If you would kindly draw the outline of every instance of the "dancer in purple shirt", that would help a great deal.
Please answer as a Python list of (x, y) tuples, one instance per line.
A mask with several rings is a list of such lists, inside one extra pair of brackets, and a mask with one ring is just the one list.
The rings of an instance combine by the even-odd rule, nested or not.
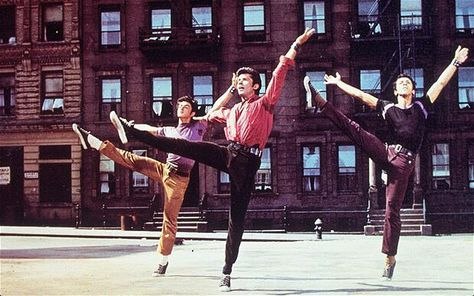
[[(119, 164), (131, 170), (141, 173), (162, 184), (164, 191), (163, 225), (158, 247), (159, 261), (158, 267), (152, 274), (156, 277), (165, 275), (168, 265), (168, 257), (171, 253), (174, 245), (177, 229), (177, 219), (189, 181), (191, 170), (194, 164), (194, 160), (169, 153), (165, 164), (149, 157), (143, 157), (116, 147), (109, 141), (102, 141), (77, 125), (73, 123), (72, 128), (79, 138), (83, 149), (92, 148)], [(152, 137), (155, 136), (185, 139), (191, 141), (201, 141), (207, 128), (207, 120), (194, 120), (193, 117), (199, 108), (196, 101), (189, 96), (179, 97), (177, 109), (178, 126), (156, 127), (145, 124), (136, 124), (135, 126), (147, 133)], [(221, 97), (216, 101), (211, 110), (217, 109), (228, 101)], [(117, 118), (117, 114), (113, 110), (110, 115), (111, 119)]]

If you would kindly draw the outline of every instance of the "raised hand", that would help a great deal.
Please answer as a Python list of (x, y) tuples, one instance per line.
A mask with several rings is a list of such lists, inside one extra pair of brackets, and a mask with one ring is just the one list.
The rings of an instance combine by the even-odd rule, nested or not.
[(467, 48), (463, 48), (459, 45), (457, 49), (456, 50), (454, 58), (457, 61), (461, 64), (465, 62), (466, 61), (468, 57), (469, 49)]
[(297, 37), (295, 41), (297, 43), (301, 45), (302, 45), (316, 32), (314, 28), (305, 28), (305, 29), (304, 33)]
[(339, 73), (337, 72), (336, 71), (336, 76), (330, 75), (325, 74), (324, 79), (324, 84), (332, 84), (336, 85), (337, 83), (341, 81), (341, 77)]

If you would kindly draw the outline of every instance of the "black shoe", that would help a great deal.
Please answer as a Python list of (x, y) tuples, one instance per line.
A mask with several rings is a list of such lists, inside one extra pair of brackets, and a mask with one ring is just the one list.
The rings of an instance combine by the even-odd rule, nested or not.
[(386, 264), (382, 277), (383, 280), (391, 280), (393, 275), (396, 263), (396, 261), (392, 263), (394, 264)]
[(304, 81), (304, 85), (306, 92), (307, 109), (311, 109), (316, 107), (319, 108), (323, 107), (326, 102), (326, 100), (325, 99), (321, 97), (320, 93), (312, 86), (309, 76), (305, 76)]
[(223, 276), (220, 281), (219, 288), (220, 291), (223, 292), (228, 292), (232, 289), (230, 287), (231, 285), (231, 279), (230, 275), (223, 275)]
[(168, 264), (167, 262), (166, 265), (163, 265), (159, 264), (158, 269), (154, 271), (152, 275), (153, 277), (157, 277), (164, 276), (166, 272)]
[(91, 133), (81, 128), (75, 123), (73, 123), (72, 126), (73, 131), (76, 133), (80, 140), (82, 147), (86, 150), (91, 147), (87, 140), (87, 136)]
[(117, 130), (119, 137), (122, 143), (125, 144), (128, 142), (127, 136), (125, 130), (123, 126), (123, 124), (127, 124), (129, 123), (125, 120), (121, 118), (119, 118), (115, 111), (111, 111), (109, 115), (110, 120), (114, 126)]

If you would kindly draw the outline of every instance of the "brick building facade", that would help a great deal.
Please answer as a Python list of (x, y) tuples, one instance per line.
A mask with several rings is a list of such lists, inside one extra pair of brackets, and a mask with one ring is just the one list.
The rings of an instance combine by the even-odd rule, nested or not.
[[(233, 71), (244, 65), (256, 68), (267, 85), (280, 54), (285, 54), (294, 39), (308, 26), (316, 28), (317, 33), (296, 58), (296, 67), (290, 72), (275, 111), (274, 126), (262, 159), (262, 165), (256, 177), (256, 187), (248, 215), (248, 228), (286, 228), (290, 230), (312, 230), (315, 218), (322, 218), (326, 228), (338, 231), (362, 231), (369, 213), (384, 206), (384, 187), (380, 169), (369, 161), (368, 157), (324, 117), (307, 110), (302, 80), (308, 74), (325, 97), (367, 129), (382, 137), (387, 133), (380, 118), (334, 87), (326, 87), (322, 82), (324, 73), (340, 72), (345, 81), (366, 91), (389, 99), (393, 96), (390, 85), (395, 75), (402, 71), (410, 72), (417, 80), (417, 96), (423, 95), (451, 60), (457, 44), (474, 49), (474, 11), (468, 0), (433, 1), (414, 0), (302, 1), (240, 1), (220, 0), (146, 1), (101, 0), (82, 2), (81, 34), (82, 58), (82, 124), (99, 137), (141, 154), (164, 160), (164, 154), (137, 142), (121, 145), (108, 119), (108, 112), (113, 109), (126, 118), (157, 125), (175, 125), (177, 121), (173, 104), (179, 96), (191, 94), (201, 103), (203, 110), (228, 88)], [(442, 93), (429, 117), (429, 127), (403, 207), (423, 209), (425, 222), (433, 225), (434, 232), (472, 231), (474, 191), (474, 65), (471, 57)], [(159, 185), (143, 176), (115, 165), (94, 151), (84, 151), (81, 160), (81, 215), (84, 225), (99, 225), (104, 218), (103, 206), (147, 206), (153, 194), (162, 195)], [(202, 196), (206, 197), (207, 219), (211, 228), (225, 228), (229, 201), (229, 181), (227, 175), (200, 164), (194, 168), (184, 206), (199, 207)], [(213, 125), (205, 139), (226, 144), (221, 125)], [(79, 147), (76, 140), (72, 150), (78, 154)]]
[(2, 184), (0, 190), (2, 206), (0, 215), (2, 224), (42, 223), (71, 224), (75, 216), (75, 204), (79, 204), (81, 199), (80, 184), (80, 174), (81, 152), (77, 144), (77, 139), (70, 127), (71, 123), (80, 119), (81, 109), (81, 80), (79, 26), (79, 1), (7, 1), (1, 0), (0, 5), (0, 166), (2, 168)]

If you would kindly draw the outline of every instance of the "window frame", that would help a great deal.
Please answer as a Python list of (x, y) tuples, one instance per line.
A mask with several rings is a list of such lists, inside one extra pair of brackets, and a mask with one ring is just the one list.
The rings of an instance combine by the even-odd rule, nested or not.
[[(460, 80), (464, 77), (468, 78), (474, 76), (474, 66), (463, 66), (458, 69), (457, 95), (457, 102), (459, 110), (473, 110), (474, 106), (474, 77), (470, 80)], [(466, 90), (466, 102), (459, 102), (462, 96), (461, 94), (463, 90)], [(464, 75), (465, 71), (469, 71), (471, 72)], [(472, 97), (472, 101), (469, 101), (470, 97), (470, 93)], [(465, 83), (468, 86), (460, 86)], [(462, 108), (462, 104), (464, 105)]]
[[(359, 69), (358, 72), (359, 85), (359, 89), (364, 92), (372, 95), (375, 97), (379, 98), (381, 97), (382, 87), (382, 71), (379, 69)], [(375, 85), (377, 87), (378, 85), (378, 88), (373, 88), (371, 89), (363, 87), (363, 82), (365, 85), (365, 81), (362, 76), (364, 71), (365, 72), (375, 72), (377, 71), (378, 73), (378, 77), (376, 81), (377, 81)], [(369, 113), (374, 111), (368, 106), (361, 102), (357, 100), (354, 100), (355, 110), (356, 113)], [(374, 92), (375, 89), (378, 92)]]
[[(328, 4), (326, 0), (309, 0), (305, 1), (302, 1), (302, 12), (303, 18), (302, 16), (303, 22), (303, 28), (310, 27), (306, 25), (306, 22), (310, 21), (312, 22), (316, 21), (318, 28), (318, 24), (322, 20), (317, 18), (314, 20), (315, 19), (308, 20), (306, 19), (305, 8), (305, 4), (308, 2), (318, 2), (323, 4), (323, 13), (324, 11), (322, 22), (323, 22), (324, 30), (322, 33), (318, 32), (317, 27), (316, 30), (315, 36), (323, 36), (327, 34), (328, 33), (327, 14), (327, 6)], [(315, 28), (312, 25), (311, 28)]]
[[(100, 49), (114, 49), (121, 48), (125, 46), (124, 29), (124, 20), (123, 13), (121, 5), (100, 5), (98, 13), (98, 43)], [(119, 16), (119, 31), (103, 31), (102, 17), (102, 13), (110, 13), (115, 11)], [(119, 43), (109, 44), (103, 44), (103, 34), (108, 32), (118, 32)]]
[[(301, 146), (301, 164), (302, 162), (301, 171), (301, 182), (302, 184), (301, 189), (304, 194), (318, 193), (322, 192), (322, 176), (321, 172), (322, 170), (321, 161), (322, 163), (321, 154), (321, 145), (314, 143), (302, 143)], [(305, 167), (305, 162), (304, 158), (306, 154), (305, 153), (305, 148), (308, 148), (309, 151), (312, 146), (315, 150), (317, 149), (319, 161), (319, 167)], [(319, 174), (306, 174), (304, 170), (314, 170), (319, 171)], [(310, 181), (312, 185), (318, 185), (313, 187), (314, 189), (307, 190), (308, 181)], [(311, 179), (307, 180), (306, 178), (315, 178), (312, 182)], [(309, 186), (312, 187), (314, 186)]]
[[(268, 7), (267, 0), (244, 0), (241, 5), (241, 40), (243, 43), (262, 42), (266, 42), (268, 38), (267, 34), (268, 27), (267, 20)], [(263, 18), (262, 23), (263, 29), (259, 30), (246, 30), (246, 18), (245, 7), (256, 6), (257, 1), (263, 8)]]
[[(454, 25), (456, 33), (460, 34), (464, 34), (473, 35), (474, 33), (474, 8), (472, 8), (472, 14), (458, 14), (458, 1), (460, 0), (455, 0), (454, 7)], [(458, 27), (458, 17), (462, 17), (461, 18), (464, 24), (465, 23), (465, 19), (463, 19), (467, 16), (470, 27)], [(465, 1), (470, 1), (468, 0), (462, 0)], [(472, 22), (470, 21), (472, 18)]]
[(474, 190), (474, 140), (471, 140), (467, 145), (467, 150), (468, 148), (467, 155), (467, 160), (468, 158), (467, 167), (468, 170), (467, 175), (467, 188), (470, 190)]
[[(301, 85), (303, 84), (303, 80), (305, 76), (309, 76), (311, 81), (312, 85), (318, 90), (322, 97), (328, 101), (328, 89), (324, 81), (324, 76), (326, 73), (326, 69), (315, 68), (317, 69), (306, 69), (303, 77), (301, 80)], [(305, 106), (304, 111), (307, 114), (314, 114), (315, 110), (318, 114), (321, 110), (315, 106), (311, 106), (313, 102), (308, 102), (306, 99), (306, 92), (303, 92), (303, 105)], [(317, 75), (309, 74), (311, 73), (316, 73)]]
[[(153, 75), (150, 77), (151, 83), (150, 81), (151, 93), (151, 119), (153, 120), (174, 118), (175, 114), (174, 110), (173, 97), (173, 89), (174, 91), (173, 82), (173, 76), (164, 74), (165, 75)], [(165, 78), (169, 78), (169, 83), (170, 87), (169, 91), (169, 95), (163, 96), (155, 96), (155, 85), (154, 83), (155, 79), (163, 79)], [(160, 116), (154, 110), (154, 104), (160, 102), (162, 103), (167, 102), (169, 111), (165, 114), (161, 115), (163, 113), (164, 107), (163, 109), (164, 104), (162, 104), (161, 109)], [(168, 97), (170, 99), (164, 99)]]
[(16, 112), (16, 82), (15, 73), (0, 73), (0, 99), (0, 112), (0, 116), (15, 116)]
[[(117, 192), (117, 187), (115, 181), (117, 175), (115, 163), (113, 160), (102, 154), (99, 154), (98, 171), (98, 187), (97, 191), (101, 198), (109, 198), (113, 196), (116, 196)], [(103, 185), (107, 185), (110, 190), (107, 192), (103, 192)], [(107, 178), (103, 180), (101, 176), (107, 176)], [(109, 170), (102, 170), (103, 167)], [(103, 163), (109, 164), (102, 166)]]
[[(261, 159), (261, 163), (259, 168), (255, 174), (255, 179), (254, 192), (257, 194), (274, 193), (273, 174), (273, 169), (272, 158), (273, 150), (271, 145), (267, 145), (262, 152)], [(269, 157), (269, 168), (262, 168), (264, 157), (267, 154)], [(268, 176), (263, 179), (270, 181), (268, 182), (259, 182), (259, 176)]]
[[(0, 7), (0, 9), (3, 10), (0, 16), (0, 44), (6, 45), (7, 44), (16, 44), (16, 5), (4, 5)], [(7, 11), (11, 9), (13, 11)], [(7, 18), (4, 17), (7, 16)]]
[[(191, 27), (194, 33), (198, 36), (208, 36), (208, 35), (213, 33), (214, 15), (213, 7), (212, 5), (212, 1), (202, 1), (198, 3), (193, 3), (191, 6), (191, 13), (190, 11), (191, 19)], [(193, 9), (197, 8), (195, 9), (204, 8), (209, 8), (210, 10), (210, 24), (200, 25), (195, 25), (195, 20), (193, 10)]]
[[(207, 74), (201, 73), (199, 74), (195, 74), (191, 75), (192, 95), (193, 98), (197, 101), (198, 105), (198, 111), (196, 115), (198, 116), (202, 116), (206, 114), (212, 107), (214, 103), (214, 76), (211, 74)], [(196, 89), (195, 78), (197, 78), (198, 77), (209, 77), (211, 78), (211, 82), (210, 84), (211, 90), (210, 94), (196, 94)], [(206, 100), (210, 99), (211, 103), (202, 104), (204, 103), (200, 100), (203, 96)]]
[[(443, 190), (450, 189), (452, 184), (451, 180), (450, 149), (450, 143), (441, 141), (432, 144), (430, 158), (431, 156), (431, 188), (435, 190)], [(447, 149), (447, 155), (445, 156), (447, 163), (435, 164), (435, 159), (436, 155), (440, 155), (441, 158), (444, 155), (435, 154), (435, 147), (439, 145), (446, 145)], [(447, 168), (447, 175), (441, 175), (435, 176), (435, 172), (437, 167), (443, 167)], [(440, 182), (444, 181), (444, 183)]]
[[(336, 171), (337, 179), (337, 192), (353, 192), (357, 191), (357, 186), (354, 186), (354, 184), (358, 184), (357, 181), (357, 176), (358, 172), (357, 165), (357, 151), (356, 146), (352, 144), (347, 144), (341, 143), (337, 145), (337, 173)], [(341, 162), (341, 152), (340, 148), (345, 146), (346, 147), (353, 147), (354, 155), (353, 153), (354, 161), (354, 166), (346, 166), (342, 167), (340, 166)], [(341, 169), (353, 169), (353, 172), (341, 172)]]
[[(123, 84), (123, 80), (121, 76), (113, 75), (115, 76), (104, 76), (100, 77), (100, 82), (99, 89), (100, 87), (99, 117), (101, 121), (105, 120), (108, 118), (110, 111), (115, 111), (119, 115), (121, 115), (122, 111)], [(104, 98), (104, 81), (107, 80), (118, 80), (120, 85), (119, 86), (119, 95), (118, 99), (113, 97), (108, 97)], [(111, 106), (107, 108), (103, 108), (108, 105)], [(109, 101), (104, 101), (105, 98)]]
[[(43, 70), (41, 73), (41, 102), (40, 115), (64, 115), (66, 110), (65, 111), (64, 88), (64, 75), (63, 70)], [(57, 91), (47, 92), (47, 80), (51, 80), (54, 79), (61, 79), (61, 91)], [(52, 100), (51, 108), (47, 108), (45, 111), (45, 106), (46, 102)], [(56, 108), (59, 110), (55, 112), (55, 105), (58, 104), (62, 107)], [(51, 110), (51, 113), (46, 111)]]
[[(130, 188), (133, 194), (134, 193), (147, 193), (149, 189), (150, 182), (149, 181), (149, 177), (143, 174), (136, 171), (130, 171)], [(148, 152), (147, 150), (142, 148), (140, 149), (136, 148), (138, 149), (132, 149), (131, 151), (132, 153), (142, 157), (148, 157)], [(143, 183), (138, 185), (137, 181), (142, 179)]]
[[(64, 24), (65, 26), (64, 17), (64, 3), (42, 3), (41, 6), (41, 41), (46, 42), (60, 42), (64, 41)], [(47, 22), (46, 19), (46, 10), (51, 7), (55, 7), (56, 6), (61, 7), (61, 21), (53, 21)], [(53, 40), (49, 40), (48, 35), (48, 29), (47, 24), (49, 24), (53, 27), (55, 23), (59, 29), (59, 23), (60, 25), (61, 34), (60, 38)]]

